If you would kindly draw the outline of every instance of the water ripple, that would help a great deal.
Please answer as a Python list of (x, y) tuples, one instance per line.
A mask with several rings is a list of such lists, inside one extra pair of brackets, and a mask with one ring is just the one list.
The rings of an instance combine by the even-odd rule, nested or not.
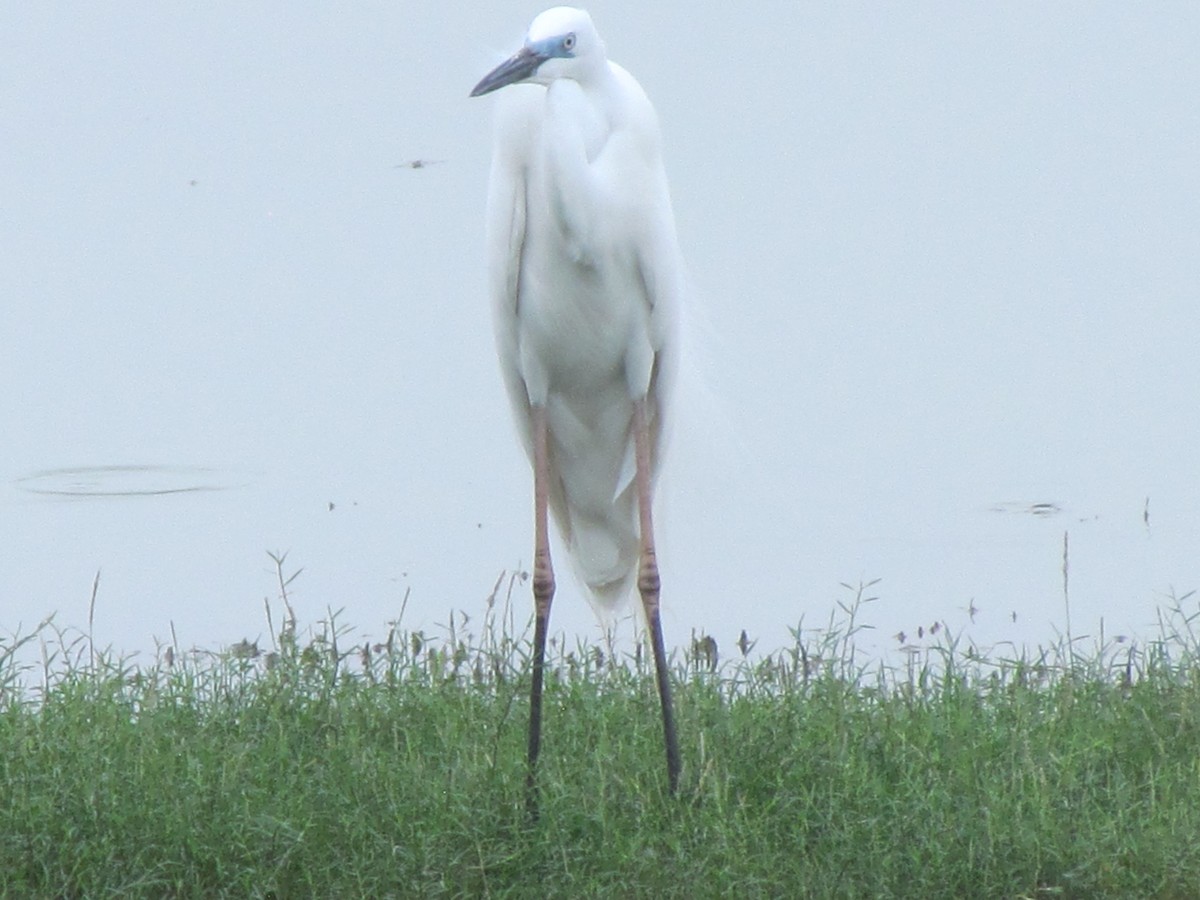
[(78, 499), (105, 498), (155, 497), (230, 490), (248, 486), (252, 480), (248, 473), (203, 466), (109, 465), (60, 468), (37, 471), (16, 479), (13, 483), (23, 491), (40, 496)]

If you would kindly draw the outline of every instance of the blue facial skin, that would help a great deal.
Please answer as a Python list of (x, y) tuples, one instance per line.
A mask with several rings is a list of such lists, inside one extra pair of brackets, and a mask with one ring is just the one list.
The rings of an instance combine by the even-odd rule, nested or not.
[(527, 42), (518, 53), (503, 63), (483, 78), (472, 91), (470, 96), (475, 97), (489, 93), (507, 85), (523, 81), (531, 77), (542, 63), (551, 58), (573, 58), (576, 41), (576, 35), (572, 32), (565, 35), (560, 35), (534, 42)]
[(574, 58), (574, 47), (577, 40), (573, 32), (567, 34), (544, 39), (540, 41), (527, 43), (526, 48), (542, 61), (552, 58)]

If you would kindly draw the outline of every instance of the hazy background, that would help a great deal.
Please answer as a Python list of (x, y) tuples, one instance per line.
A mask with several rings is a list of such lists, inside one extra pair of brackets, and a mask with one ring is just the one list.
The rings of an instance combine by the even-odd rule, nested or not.
[[(634, 72), (660, 110), (679, 231), (691, 278), (692, 339), (660, 511), (668, 643), (707, 630), (727, 653), (743, 627), (768, 650), (788, 641), (787, 626), (822, 624), (849, 583), (880, 578), (868, 616), (881, 649), (938, 620), (981, 641), (1047, 641), (1064, 628), (1063, 533), (1069, 531), (1073, 632), (1148, 635), (1163, 598), (1200, 587), (1199, 361), (1200, 7), (1194, 4), (728, 4), (593, 2), (589, 7), (613, 58)], [(275, 593), (268, 551), (288, 551), (297, 611), (307, 624), (339, 607), (358, 633), (381, 635), (410, 590), (405, 625), (434, 630), (452, 607), (480, 617), (496, 577), (529, 562), (532, 492), (494, 360), (481, 250), (492, 102), (466, 98), (477, 78), (516, 47), (540, 3), (211, 4), (6, 4), (0, 11), (0, 630), (26, 630), (54, 610), (61, 625), (85, 625), (92, 578), (100, 570), (96, 639), (124, 650), (146, 650), (174, 624), (182, 642), (210, 646), (265, 634), (262, 599)], [(552, 625), (566, 634), (596, 635), (595, 620), (565, 576)], [(215, 489), (150, 496), (61, 496), (183, 489)], [(114, 465), (165, 470), (80, 472)]]

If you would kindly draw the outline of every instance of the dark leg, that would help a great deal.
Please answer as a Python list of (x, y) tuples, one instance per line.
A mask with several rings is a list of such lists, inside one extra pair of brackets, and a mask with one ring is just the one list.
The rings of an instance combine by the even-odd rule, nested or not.
[(538, 800), (536, 784), (536, 769), (540, 746), (542, 700), (545, 650), (550, 610), (555, 590), (555, 583), (548, 538), (548, 482), (549, 476), (545, 408), (534, 406), (530, 412), (533, 431), (535, 521), (535, 548), (533, 568), (533, 589), (535, 604), (534, 654), (530, 702), (530, 718), (528, 738), (528, 764), (526, 786), (526, 805), (531, 819), (538, 816)]
[(660, 579), (653, 536), (649, 438), (644, 399), (635, 403), (633, 425), (635, 444), (636, 474), (641, 542), (639, 566), (638, 585), (650, 633), (661, 705), (670, 793), (677, 792), (681, 763), (674, 718), (669, 676), (660, 617)]

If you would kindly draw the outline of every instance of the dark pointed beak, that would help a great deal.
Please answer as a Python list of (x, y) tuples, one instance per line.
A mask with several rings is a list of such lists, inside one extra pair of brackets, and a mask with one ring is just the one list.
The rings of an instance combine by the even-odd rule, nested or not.
[(508, 85), (522, 81), (533, 75), (545, 59), (524, 46), (521, 50), (487, 74), (472, 90), (470, 96), (475, 97), (486, 94)]

